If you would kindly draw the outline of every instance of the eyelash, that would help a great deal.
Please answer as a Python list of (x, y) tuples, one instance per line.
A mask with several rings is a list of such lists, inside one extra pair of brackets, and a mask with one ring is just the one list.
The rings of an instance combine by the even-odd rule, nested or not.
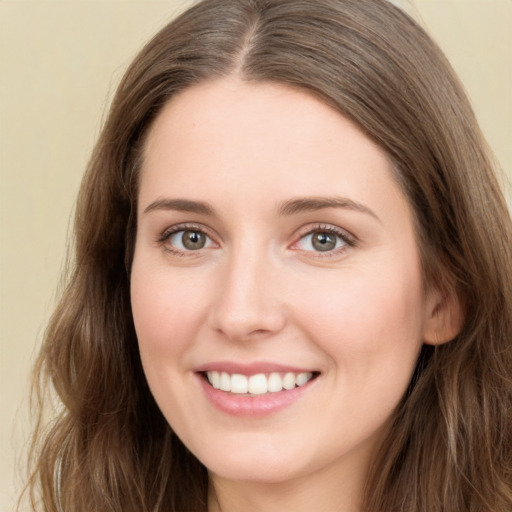
[(204, 234), (209, 240), (213, 240), (213, 236), (210, 236), (209, 231), (202, 226), (194, 224), (180, 224), (166, 229), (162, 233), (157, 239), (157, 243), (163, 247), (166, 251), (178, 256), (188, 257), (186, 256), (197, 256), (200, 250), (194, 251), (192, 250), (184, 251), (175, 247), (168, 243), (172, 236), (180, 232), (192, 231)]
[[(346, 231), (331, 225), (319, 224), (300, 233), (296, 241), (292, 244), (292, 248), (308, 236), (318, 233), (327, 233), (335, 236), (343, 242), (342, 246), (325, 252), (296, 249), (306, 253), (314, 253), (316, 258), (326, 258), (338, 256), (349, 248), (356, 246), (357, 238)], [(184, 251), (173, 246), (168, 243), (171, 237), (180, 232), (192, 231), (204, 234), (212, 242), (213, 238), (204, 226), (193, 224), (179, 224), (163, 231), (156, 241), (160, 245), (167, 251), (175, 255), (185, 257), (193, 255), (197, 256), (201, 249)]]
[(343, 253), (349, 248), (356, 246), (357, 240), (354, 236), (346, 231), (331, 225), (320, 224), (310, 228), (309, 228), (304, 232), (300, 234), (296, 242), (292, 246), (296, 245), (307, 237), (316, 233), (325, 233), (333, 235), (343, 242), (342, 246), (325, 252), (319, 251), (313, 251), (303, 250), (303, 252), (314, 253), (316, 258), (327, 258), (340, 256)]

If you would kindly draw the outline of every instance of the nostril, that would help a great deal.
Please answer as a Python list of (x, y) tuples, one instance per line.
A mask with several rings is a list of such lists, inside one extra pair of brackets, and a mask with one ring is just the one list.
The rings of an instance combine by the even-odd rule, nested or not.
[(271, 331), (264, 329), (257, 329), (250, 332), (248, 336), (253, 336), (264, 335)]

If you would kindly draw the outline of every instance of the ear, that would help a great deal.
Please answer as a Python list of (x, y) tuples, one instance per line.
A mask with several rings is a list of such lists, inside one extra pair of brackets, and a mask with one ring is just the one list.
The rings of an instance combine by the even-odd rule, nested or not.
[(426, 311), (425, 322), (423, 332), (423, 340), (425, 344), (434, 346), (443, 344), (452, 340), (458, 335), (462, 328), (464, 321), (464, 313), (460, 300), (455, 292), (447, 293), (443, 293), (438, 290), (432, 290), (428, 294), (426, 302)]

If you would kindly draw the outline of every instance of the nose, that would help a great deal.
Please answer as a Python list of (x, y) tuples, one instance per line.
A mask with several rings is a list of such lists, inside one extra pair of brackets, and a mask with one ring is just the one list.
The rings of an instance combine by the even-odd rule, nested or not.
[(217, 276), (217, 287), (210, 314), (210, 323), (213, 328), (227, 338), (234, 341), (244, 341), (269, 337), (282, 330), (286, 322), (285, 309), (280, 291), (279, 269), (267, 259), (246, 247), (234, 254), (224, 262), (222, 267)]

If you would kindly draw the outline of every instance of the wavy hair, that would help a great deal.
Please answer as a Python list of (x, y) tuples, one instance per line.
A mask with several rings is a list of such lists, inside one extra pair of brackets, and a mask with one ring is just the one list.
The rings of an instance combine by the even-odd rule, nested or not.
[(197, 3), (159, 32), (137, 56), (120, 83), (82, 183), (76, 212), (74, 265), (60, 301), (47, 328), (34, 379), (40, 400), (48, 389), (55, 389), (61, 408), (48, 424), (41, 420), (34, 434), (30, 488), (33, 508), (51, 512), (205, 512), (208, 486), (207, 471), (179, 441), (155, 404), (142, 371), (130, 306), (129, 281), (135, 234), (138, 179), (145, 136), (165, 103), (179, 91), (205, 80), (236, 74), (246, 81), (282, 83), (310, 93), (356, 123), (363, 132), (387, 152), (393, 162), (397, 179), (414, 212), (425, 282), (457, 296), (466, 314), (462, 329), (453, 341), (434, 348), (424, 347), (412, 383), (397, 410), (388, 436), (374, 459), (368, 479), (365, 512), (511, 512), (512, 501), (512, 225), (488, 149), (462, 87), (442, 52), (413, 20), (386, 0), (205, 0)]

